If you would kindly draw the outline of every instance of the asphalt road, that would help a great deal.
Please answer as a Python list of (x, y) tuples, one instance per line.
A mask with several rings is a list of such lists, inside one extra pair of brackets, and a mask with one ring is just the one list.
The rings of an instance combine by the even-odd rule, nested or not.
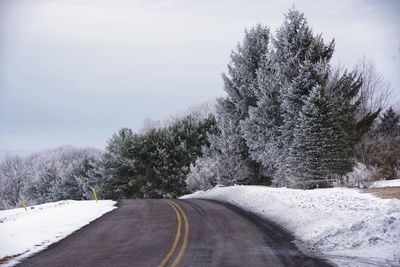
[(64, 239), (50, 246), (45, 250), (27, 259), (17, 266), (23, 267), (30, 266), (63, 266), (67, 267), (94, 266), (98, 267), (105, 266), (161, 266), (282, 266), (331, 266), (325, 261), (318, 258), (307, 256), (300, 252), (293, 243), (294, 238), (276, 225), (244, 211), (231, 205), (205, 200), (144, 200), (124, 200), (119, 203), (119, 208), (98, 219)]

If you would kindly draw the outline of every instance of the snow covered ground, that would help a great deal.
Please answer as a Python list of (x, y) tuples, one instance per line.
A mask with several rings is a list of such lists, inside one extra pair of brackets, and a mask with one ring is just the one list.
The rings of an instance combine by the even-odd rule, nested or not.
[(51, 244), (65, 237), (106, 213), (116, 208), (115, 201), (107, 200), (101, 200), (97, 203), (94, 201), (79, 201), (67, 200), (28, 207), (26, 212), (23, 208), (0, 211), (0, 259), (9, 256), (20, 255), (0, 266), (12, 266), (22, 259), (45, 248)]
[(400, 199), (381, 199), (366, 193), (361, 193), (356, 189), (338, 188), (307, 190), (265, 187), (261, 186), (231, 186), (229, 187), (216, 187), (207, 191), (199, 191), (193, 194), (184, 196), (181, 198), (198, 198), (218, 200), (231, 203), (244, 209), (274, 221), (296, 236), (300, 248), (317, 251), (341, 266), (400, 266)]
[(373, 182), (369, 187), (370, 188), (375, 188), (392, 187), (400, 187), (400, 179), (396, 179), (394, 180), (385, 180)]

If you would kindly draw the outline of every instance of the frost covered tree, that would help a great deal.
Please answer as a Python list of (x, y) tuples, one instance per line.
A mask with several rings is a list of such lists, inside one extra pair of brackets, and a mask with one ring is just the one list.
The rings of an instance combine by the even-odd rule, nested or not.
[(21, 204), (21, 200), (24, 198), (26, 202), (25, 186), (29, 181), (27, 175), (28, 170), (24, 161), (21, 157), (17, 156), (11, 157), (11, 156), (5, 158), (0, 164), (0, 209), (13, 208)]
[(334, 42), (333, 40), (327, 44), (324, 43), (321, 34), (317, 35), (313, 33), (303, 13), (291, 8), (285, 16), (284, 24), (277, 30), (276, 36), (273, 41), (276, 64), (278, 64), (284, 79), (285, 79), (283, 86), (287, 88), (291, 81), (299, 75), (300, 67), (306, 62), (313, 64), (319, 63), (322, 61), (329, 61), (331, 58), (334, 51)]
[(277, 164), (277, 171), (274, 178), (274, 184), (287, 184), (286, 178), (292, 164), (289, 159), (292, 154), (290, 150), (294, 141), (294, 135), (296, 126), (300, 124), (300, 115), (304, 104), (304, 100), (309, 94), (313, 87), (324, 87), (327, 76), (327, 68), (324, 62), (322, 62), (315, 64), (307, 62), (299, 68), (299, 75), (293, 79), (288, 88), (284, 88), (282, 94), (282, 102), (281, 107), (283, 123), (279, 130), (281, 134), (278, 141), (278, 146), (280, 150), (280, 155)]
[(215, 169), (217, 173), (217, 181), (221, 184), (229, 184), (237, 182), (240, 183), (246, 183), (253, 176), (251, 163), (247, 157), (248, 152), (246, 152), (246, 148), (243, 140), (239, 137), (241, 133), (240, 128), (233, 120), (219, 118), (217, 121), (219, 130), (219, 135), (210, 135), (209, 139), (210, 143), (210, 155), (216, 164)]
[[(96, 188), (97, 181), (93, 181), (93, 177), (92, 175), (93, 171), (97, 166), (98, 162), (100, 161), (101, 155), (98, 151), (94, 150), (88, 153), (81, 156), (68, 170), (62, 177), (60, 183), (56, 186), (59, 192), (58, 197), (62, 199), (73, 199), (78, 200), (82, 198), (82, 194), (90, 191), (90, 188)], [(105, 196), (98, 192), (100, 197), (105, 198)]]
[[(327, 157), (318, 171), (311, 169), (315, 173), (303, 172), (311, 176), (307, 179), (315, 180), (319, 178), (338, 177), (351, 170), (356, 147), (369, 131), (381, 109), (366, 111), (366, 100), (365, 86), (369, 87), (374, 78), (356, 70), (350, 71), (338, 68), (332, 70), (330, 63), (334, 50), (334, 40), (325, 43), (321, 34), (314, 34), (303, 13), (291, 8), (285, 16), (284, 22), (275, 35), (270, 37), (268, 28), (259, 26), (246, 32), (244, 41), (232, 55), (231, 62), (228, 66), (228, 75), (224, 75), (225, 90), (229, 96), (219, 100), (216, 111), (219, 133), (210, 137), (210, 157), (215, 160), (216, 180), (222, 183), (262, 183), (262, 176), (273, 177), (273, 184), (280, 185), (295, 186), (305, 179), (298, 170), (302, 166), (307, 166), (306, 158), (302, 161), (301, 151), (307, 151), (301, 146), (300, 134), (299, 125), (306, 126), (304, 110), (313, 87), (327, 104), (320, 110), (327, 120), (326, 131), (319, 132), (324, 143), (331, 145), (322, 146), (320, 152)], [(307, 125), (309, 132), (314, 126), (319, 131), (318, 126)]]
[(304, 98), (308, 96), (312, 88), (318, 86), (325, 86), (329, 72), (329, 65), (328, 63), (332, 56), (334, 49), (334, 41), (325, 44), (321, 36), (313, 33), (306, 20), (303, 13), (293, 9), (288, 11), (283, 24), (277, 31), (276, 37), (273, 42), (274, 48), (274, 63), (276, 66), (279, 79), (280, 91), (279, 89), (280, 111), (281, 117), (278, 121), (279, 132), (279, 136), (275, 142), (275, 145), (279, 151), (279, 156), (275, 157), (277, 170), (274, 176), (274, 183), (278, 185), (281, 184), (286, 184), (285, 178), (290, 164), (288, 161), (294, 136), (294, 128), (298, 123), (300, 111), (302, 110)]
[(298, 122), (294, 129), (294, 139), (291, 145), (290, 145), (285, 175), (289, 186), (295, 187), (310, 188), (323, 184), (327, 178), (340, 177), (345, 174), (346, 169), (342, 166), (348, 163), (346, 153), (344, 147), (344, 133), (342, 129), (337, 115), (329, 98), (326, 97), (321, 86), (315, 86), (306, 99), (299, 116)]
[(58, 195), (59, 191), (56, 186), (61, 182), (61, 178), (57, 168), (54, 161), (50, 161), (43, 164), (38, 165), (38, 168), (35, 177), (29, 185), (27, 191), (29, 196), (34, 199), (36, 203), (42, 203), (54, 201), (59, 200)]
[(269, 28), (259, 25), (245, 32), (245, 36), (243, 41), (231, 55), (231, 61), (228, 67), (228, 74), (223, 74), (224, 88), (228, 97), (219, 99), (216, 110), (219, 133), (209, 138), (213, 151), (213, 156), (216, 162), (218, 175), (221, 181), (233, 181), (248, 182), (256, 176), (258, 176), (258, 165), (255, 161), (250, 159), (248, 149), (240, 127), (240, 122), (248, 117), (249, 107), (256, 106), (257, 100), (256, 92), (257, 90), (257, 71), (263, 59), (268, 51), (269, 35)]
[(265, 174), (272, 176), (274, 171), (276, 162), (279, 156), (278, 139), (280, 135), (279, 127), (282, 125), (281, 106), (280, 98), (281, 80), (280, 71), (278, 67), (274, 62), (273, 55), (267, 54), (257, 72), (257, 80), (258, 84), (257, 95), (258, 98), (257, 105), (249, 108), (249, 116), (245, 120), (241, 121), (241, 127), (243, 136), (249, 149), (250, 157), (263, 165), (263, 169)]
[(51, 149), (36, 153), (26, 158), (27, 167), (30, 171), (28, 176), (29, 182), (26, 189), (27, 195), (36, 203), (41, 203), (66, 199), (74, 199), (78, 200), (82, 198), (83, 191), (89, 187), (89, 183), (93, 183), (90, 179), (90, 171), (99, 160), (102, 152), (96, 149), (90, 148), (76, 148), (69, 146), (63, 146), (55, 149)]
[(255, 106), (249, 107), (249, 116), (241, 122), (242, 130), (251, 158), (262, 164), (267, 174), (273, 176), (275, 185), (289, 184), (285, 179), (292, 166), (288, 159), (294, 154), (290, 151), (294, 140), (294, 130), (299, 123), (300, 115), (305, 101), (313, 87), (320, 87), (333, 104), (332, 108), (338, 116), (343, 133), (343, 140), (346, 144), (346, 151), (343, 155), (344, 159), (338, 174), (350, 171), (352, 166), (351, 159), (354, 155), (355, 146), (369, 130), (380, 110), (374, 110), (361, 115), (362, 92), (363, 78), (357, 71), (350, 71), (338, 69), (333, 71), (329, 63), (334, 51), (334, 41), (325, 43), (320, 34), (314, 34), (303, 14), (293, 9), (286, 14), (283, 25), (279, 28), (268, 52), (263, 58), (262, 63), (257, 71), (257, 86), (256, 95), (258, 99)]
[(198, 190), (206, 190), (212, 188), (217, 182), (216, 163), (213, 158), (205, 154), (203, 156), (198, 158), (195, 163), (190, 165), (190, 171), (186, 178), (185, 183), (186, 181), (187, 189), (191, 192)]
[(64, 146), (35, 153), (25, 157), (19, 157), (19, 156), (7, 158), (0, 163), (0, 208), (12, 208), (20, 205), (23, 198), (29, 205), (66, 199), (81, 199), (83, 189), (95, 184), (91, 179), (90, 173), (94, 166), (99, 160), (102, 152), (96, 149), (88, 148), (76, 148), (69, 146)]

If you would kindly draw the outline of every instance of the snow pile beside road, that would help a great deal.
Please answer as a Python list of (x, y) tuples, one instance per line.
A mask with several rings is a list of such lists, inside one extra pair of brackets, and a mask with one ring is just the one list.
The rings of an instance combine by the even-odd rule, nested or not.
[(338, 188), (307, 190), (280, 188), (274, 188), (259, 186), (232, 186), (230, 187), (217, 187), (207, 191), (200, 191), (181, 198), (194, 198), (211, 199), (230, 203), (266, 218), (275, 222), (294, 234), (300, 240), (300, 246), (319, 251), (332, 258), (337, 262), (343, 257), (353, 259), (357, 262), (377, 263), (382, 266), (400, 264), (400, 199), (380, 199), (369, 194), (361, 193), (355, 189)]
[(19, 260), (43, 249), (49, 245), (63, 238), (99, 217), (115, 208), (115, 201), (105, 200), (101, 200), (97, 203), (94, 201), (79, 201), (67, 200), (28, 207), (26, 211), (22, 208), (0, 211), (0, 260), (7, 256), (12, 256), (19, 255), (3, 266), (9, 266), (14, 265)]
[(370, 188), (375, 188), (392, 187), (400, 187), (400, 179), (396, 179), (394, 180), (385, 180), (373, 182), (369, 187)]

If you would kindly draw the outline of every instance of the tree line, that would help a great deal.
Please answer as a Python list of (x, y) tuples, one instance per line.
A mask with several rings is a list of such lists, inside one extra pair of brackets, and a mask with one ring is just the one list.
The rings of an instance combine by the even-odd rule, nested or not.
[(185, 179), (190, 170), (190, 165), (197, 158), (202, 155), (202, 149), (209, 145), (208, 135), (217, 131), (215, 119), (213, 113), (195, 111), (188, 114), (174, 119), (162, 127), (146, 126), (141, 133), (134, 133), (131, 129), (122, 128), (108, 140), (105, 151), (89, 148), (77, 148), (69, 146), (65, 146), (33, 154), (27, 157), (14, 156), (5, 158), (0, 164), (0, 209), (12, 208), (21, 204), (22, 199), (31, 204), (35, 204), (68, 199), (79, 199), (90, 197), (90, 188), (95, 188), (101, 198), (174, 198), (186, 192), (186, 186)]

